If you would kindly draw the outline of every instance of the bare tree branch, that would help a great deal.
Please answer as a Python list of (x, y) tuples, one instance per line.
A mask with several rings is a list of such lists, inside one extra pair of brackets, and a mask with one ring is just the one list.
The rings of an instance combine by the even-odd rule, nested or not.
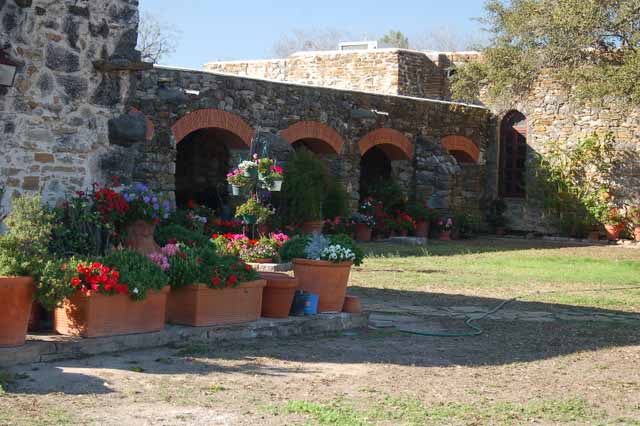
[(181, 33), (176, 27), (166, 22), (159, 20), (155, 15), (145, 12), (141, 15), (139, 28), (138, 43), (137, 49), (142, 53), (142, 60), (149, 62), (158, 63), (175, 52), (179, 44)]
[(347, 32), (331, 28), (319, 29), (295, 29), (289, 34), (283, 34), (280, 39), (276, 42), (272, 48), (273, 54), (279, 58), (285, 58), (296, 52), (304, 51), (337, 50), (340, 42), (349, 40), (350, 36)]

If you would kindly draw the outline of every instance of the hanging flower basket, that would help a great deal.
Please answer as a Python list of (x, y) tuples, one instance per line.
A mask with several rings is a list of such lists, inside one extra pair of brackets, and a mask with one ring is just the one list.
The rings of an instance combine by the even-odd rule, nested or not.
[(273, 192), (280, 192), (282, 188), (283, 180), (275, 180), (271, 186), (270, 186), (269, 190)]
[(233, 196), (239, 196), (241, 192), (241, 187), (237, 185), (231, 185), (232, 193)]
[(241, 218), (244, 223), (248, 225), (251, 225), (256, 223), (257, 221), (257, 216), (255, 215), (242, 215)]

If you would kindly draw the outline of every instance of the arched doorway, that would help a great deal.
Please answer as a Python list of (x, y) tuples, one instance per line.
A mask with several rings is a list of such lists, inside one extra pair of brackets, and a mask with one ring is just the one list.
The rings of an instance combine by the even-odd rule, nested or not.
[(477, 146), (471, 139), (461, 136), (448, 136), (442, 139), (442, 145), (444, 149), (448, 151), (451, 156), (453, 156), (460, 165), (477, 164), (480, 156), (480, 152)]
[(513, 110), (506, 114), (501, 124), (500, 141), (499, 180), (500, 195), (504, 197), (519, 198), (524, 198), (526, 193), (525, 174), (526, 170), (527, 148), (527, 127), (526, 118), (521, 112)]
[(343, 149), (344, 141), (342, 137), (337, 131), (325, 124), (314, 121), (302, 121), (292, 125), (286, 129), (280, 132), (280, 136), (289, 143), (294, 150), (305, 149), (313, 153), (318, 157), (323, 160), (328, 171), (335, 175), (341, 174), (339, 160), (339, 156)]
[[(409, 139), (403, 134), (393, 129), (382, 128), (371, 132), (364, 137), (359, 143), (359, 147), (361, 155), (360, 168), (360, 194), (361, 198), (368, 195), (372, 192), (372, 187), (386, 181), (389, 181), (399, 173), (394, 173), (394, 167), (396, 171), (410, 167), (408, 163), (413, 157), (413, 145)], [(409, 182), (397, 182), (404, 186)]]
[(211, 208), (219, 210), (227, 203), (228, 192), (227, 188), (226, 175), (233, 166), (234, 153), (248, 150), (254, 133), (252, 128), (239, 117), (224, 111), (209, 109), (192, 112), (180, 119), (172, 128), (177, 145), (175, 177), (176, 202), (179, 207), (185, 206), (192, 200), (199, 204), (203, 204)]

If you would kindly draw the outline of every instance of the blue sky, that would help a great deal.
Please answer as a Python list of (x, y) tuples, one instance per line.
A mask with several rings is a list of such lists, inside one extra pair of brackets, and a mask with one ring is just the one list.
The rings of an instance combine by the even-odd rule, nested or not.
[(470, 19), (482, 15), (483, 0), (389, 0), (385, 1), (369, 0), (318, 0), (314, 1), (274, 0), (232, 1), (221, 0), (141, 0), (141, 10), (154, 14), (161, 20), (171, 23), (182, 32), (178, 51), (162, 63), (199, 69), (206, 62), (214, 60), (257, 59), (270, 57), (274, 43), (284, 34), (296, 29), (315, 28), (335, 28), (353, 34), (358, 40), (367, 34), (372, 39), (391, 29), (402, 31), (411, 38), (438, 28), (447, 27), (460, 34), (477, 33), (480, 25)]

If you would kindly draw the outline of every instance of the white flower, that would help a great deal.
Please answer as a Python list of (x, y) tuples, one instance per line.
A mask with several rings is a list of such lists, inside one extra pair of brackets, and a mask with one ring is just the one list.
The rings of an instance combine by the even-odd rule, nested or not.
[(132, 291), (132, 293), (137, 295), (138, 293), (139, 295), (139, 290), (138, 288), (134, 288)]

